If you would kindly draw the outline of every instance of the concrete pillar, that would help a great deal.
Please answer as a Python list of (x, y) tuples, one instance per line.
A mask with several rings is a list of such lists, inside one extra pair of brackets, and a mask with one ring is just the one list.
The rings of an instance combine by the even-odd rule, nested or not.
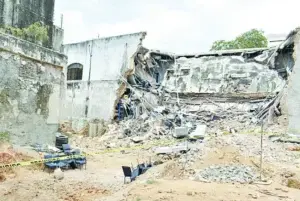
[(98, 128), (98, 124), (94, 123), (89, 123), (89, 132), (88, 136), (91, 137), (96, 137), (97, 135)]

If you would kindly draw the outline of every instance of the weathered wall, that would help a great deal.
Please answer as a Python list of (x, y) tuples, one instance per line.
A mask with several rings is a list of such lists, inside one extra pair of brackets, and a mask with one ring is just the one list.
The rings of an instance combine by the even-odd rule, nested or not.
[[(75, 63), (79, 63), (83, 65), (83, 76), (82, 81), (77, 82), (78, 84), (74, 85), (72, 81), (67, 81), (68, 85), (66, 101), (64, 113), (64, 117), (69, 119), (72, 118), (81, 118), (85, 117), (86, 98), (89, 97), (88, 111), (87, 118), (101, 118), (108, 120), (112, 118), (114, 114), (114, 105), (117, 98), (117, 90), (120, 85), (119, 81), (120, 75), (130, 68), (130, 59), (137, 50), (141, 42), (145, 35), (145, 33), (135, 33), (126, 35), (104, 38), (73, 44), (64, 45), (64, 52), (68, 57), (68, 65)], [(91, 83), (89, 91), (87, 85), (90, 66), (91, 64)], [(63, 70), (67, 75), (67, 67)]]
[(177, 76), (174, 70), (169, 70), (166, 75), (163, 83), (167, 90), (176, 92), (176, 86), (179, 86), (179, 92), (206, 93), (255, 93), (259, 92), (263, 93), (274, 92), (281, 89), (285, 81), (280, 77), (276, 71), (270, 69), (266, 66), (253, 62), (247, 62), (242, 56), (221, 56), (219, 57), (212, 57), (190, 58), (188, 59), (183, 57), (178, 59), (177, 63), (180, 67), (180, 72)]
[(53, 26), (53, 35), (52, 33), (53, 38), (52, 43), (52, 47), (54, 51), (62, 52), (63, 51), (62, 48), (64, 37), (64, 30), (56, 26)]
[(88, 118), (92, 119), (95, 118), (102, 118), (106, 120), (110, 119), (113, 115), (113, 104), (116, 98), (116, 92), (119, 87), (116, 81), (92, 81), (90, 87), (90, 93), (88, 93), (88, 89), (86, 80), (77, 82), (68, 83), (68, 87), (66, 97), (68, 102), (65, 106), (65, 112), (67, 119), (79, 119), (85, 117), (86, 101), (86, 97), (89, 96)]
[(87, 41), (80, 43), (70, 44), (64, 45), (64, 52), (68, 57), (68, 65), (75, 63), (81, 63), (83, 66), (83, 81), (87, 81), (89, 74), (90, 58), (90, 54), (92, 54), (91, 67), (91, 80), (115, 80), (119, 79), (121, 69), (124, 65), (124, 58), (125, 60), (125, 66), (128, 67), (129, 65), (129, 58), (133, 56), (141, 42), (145, 34), (146, 33), (134, 33), (136, 34), (131, 34), (112, 37), (103, 38)]
[(13, 22), (13, 26), (24, 27), (25, 27), (35, 22), (40, 21), (47, 25), (53, 25), (53, 20), (54, 10), (55, 0), (6, 0), (5, 2), (10, 5), (10, 2), (14, 2), (14, 8), (13, 12), (14, 16)]
[(38, 143), (50, 143), (54, 137), (54, 133), (57, 129), (60, 118), (60, 112), (61, 101), (64, 91), (64, 77), (62, 71), (67, 59), (65, 56), (41, 47), (29, 42), (20, 40), (11, 36), (0, 34), (0, 120), (0, 131), (7, 131), (11, 133), (12, 141), (19, 144)]
[(286, 102), (287, 100), (288, 116), (289, 121), (288, 130), (288, 134), (300, 136), (300, 78), (300, 35), (299, 31), (296, 35), (295, 39), (294, 48), (294, 55), (295, 64), (293, 68), (293, 70), (289, 78), (289, 82), (287, 95)]
[(14, 6), (14, 2), (11, 0), (0, 0), (0, 24), (11, 25), (13, 24), (13, 11), (12, 13)]

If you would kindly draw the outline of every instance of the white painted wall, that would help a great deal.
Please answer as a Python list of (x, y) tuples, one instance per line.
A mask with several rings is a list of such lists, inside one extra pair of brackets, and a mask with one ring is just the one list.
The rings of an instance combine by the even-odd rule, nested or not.
[[(134, 33), (136, 34), (131, 34), (106, 38), (97, 39), (74, 44), (68, 44), (64, 46), (64, 52), (68, 57), (68, 66), (74, 63), (79, 63), (83, 65), (83, 76), (82, 81), (77, 82), (77, 88), (73, 87), (68, 87), (66, 94), (66, 102), (64, 105), (64, 117), (68, 119), (77, 119), (85, 117), (85, 112), (86, 98), (89, 94), (89, 109), (87, 118), (90, 119), (99, 118), (107, 120), (111, 119), (114, 114), (114, 104), (117, 97), (117, 90), (119, 87), (119, 81), (121, 73), (125, 69), (129, 68), (129, 63), (130, 59), (135, 53), (146, 33)], [(88, 92), (87, 83), (89, 74), (90, 60), (91, 62), (91, 82), (90, 89)], [(67, 67), (63, 70), (67, 76)], [(70, 86), (71, 81), (67, 81)], [(92, 57), (89, 56), (92, 51)]]
[(89, 76), (90, 56), (90, 50), (92, 46), (91, 75), (91, 80), (117, 80), (124, 60), (128, 64), (130, 58), (136, 51), (145, 33), (135, 33), (126, 35), (104, 38), (92, 40), (79, 43), (71, 44), (64, 45), (64, 52), (68, 57), (68, 66), (73, 63), (81, 63), (83, 66), (83, 81), (87, 81)]

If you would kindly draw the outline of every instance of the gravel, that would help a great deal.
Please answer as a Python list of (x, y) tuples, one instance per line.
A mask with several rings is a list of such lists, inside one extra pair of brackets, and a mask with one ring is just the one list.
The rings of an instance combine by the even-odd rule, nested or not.
[(248, 183), (253, 181), (256, 180), (257, 176), (255, 172), (251, 167), (243, 165), (214, 165), (216, 166), (211, 166), (202, 170), (196, 175), (195, 180), (202, 181), (212, 182), (229, 183)]
[[(273, 163), (275, 162), (279, 163), (283, 163), (291, 165), (297, 165), (300, 161), (298, 160), (300, 156), (300, 152), (296, 152), (288, 151), (287, 148), (295, 145), (288, 143), (276, 143), (269, 140), (268, 136), (264, 136), (263, 143), (263, 158), (264, 162), (269, 162)], [(226, 136), (221, 136), (217, 139), (222, 145), (226, 146), (233, 146), (239, 149), (240, 153), (245, 156), (254, 156), (259, 157), (261, 148), (260, 147), (260, 137), (251, 135), (242, 134), (238, 135)]]

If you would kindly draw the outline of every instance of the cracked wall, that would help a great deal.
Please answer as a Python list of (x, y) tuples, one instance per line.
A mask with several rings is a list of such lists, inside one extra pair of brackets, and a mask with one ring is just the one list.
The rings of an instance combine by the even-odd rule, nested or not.
[(65, 56), (28, 42), (20, 40), (11, 36), (0, 34), (1, 41), (0, 44), (0, 119), (0, 132), (7, 131), (11, 134), (12, 143), (23, 144), (41, 143), (42, 144), (51, 143), (54, 138), (54, 134), (57, 130), (60, 118), (60, 105), (63, 97), (64, 79), (62, 71), (66, 61)]

